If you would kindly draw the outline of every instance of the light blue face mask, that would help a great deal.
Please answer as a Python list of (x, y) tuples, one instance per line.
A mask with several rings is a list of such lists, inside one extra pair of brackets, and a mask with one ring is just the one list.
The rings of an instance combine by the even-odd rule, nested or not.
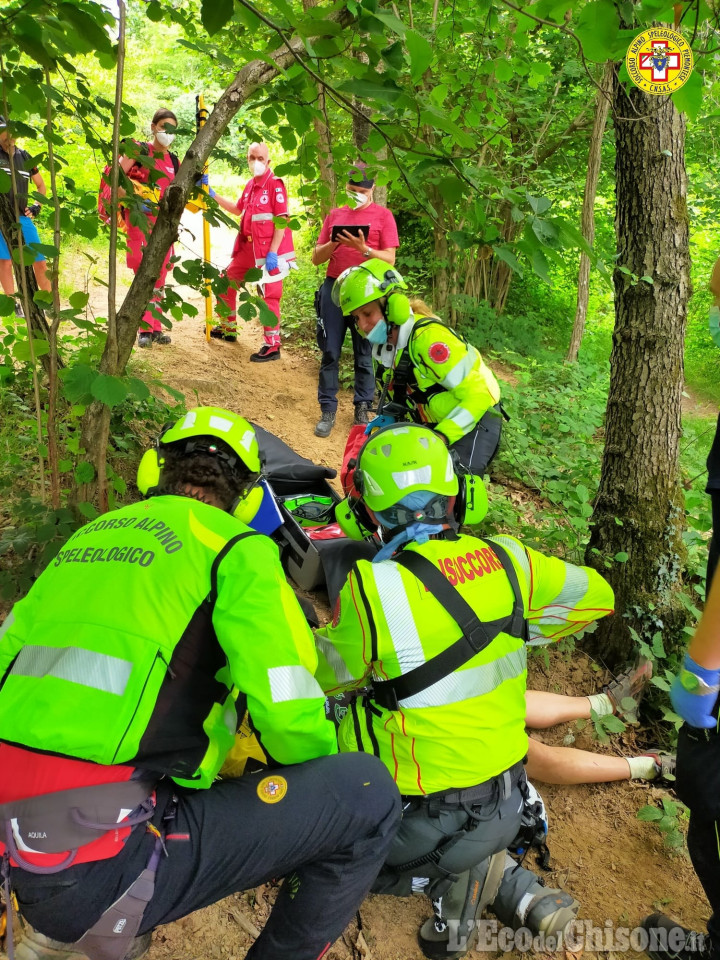
[(373, 344), (377, 345), (381, 345), (387, 342), (388, 334), (388, 327), (385, 319), (380, 319), (373, 329), (368, 334), (366, 339)]

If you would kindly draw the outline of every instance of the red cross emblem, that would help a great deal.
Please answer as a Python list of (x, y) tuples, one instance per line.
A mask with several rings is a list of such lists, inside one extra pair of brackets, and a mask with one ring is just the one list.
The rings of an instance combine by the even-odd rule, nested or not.
[(638, 70), (649, 72), (651, 81), (657, 83), (664, 83), (670, 80), (670, 71), (679, 70), (681, 66), (681, 58), (679, 52), (668, 52), (668, 42), (664, 40), (652, 40), (650, 51), (640, 51), (638, 57)]

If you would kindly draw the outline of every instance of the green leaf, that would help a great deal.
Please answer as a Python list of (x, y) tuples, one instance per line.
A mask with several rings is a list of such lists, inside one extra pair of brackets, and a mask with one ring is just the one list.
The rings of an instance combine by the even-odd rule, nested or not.
[(63, 383), (65, 397), (72, 404), (88, 404), (92, 399), (92, 384), (98, 375), (96, 371), (84, 364), (75, 364), (61, 372), (60, 376)]
[(534, 213), (539, 216), (548, 210), (552, 206), (552, 201), (545, 197), (536, 198), (527, 193), (526, 196), (529, 204)]
[(391, 30), (401, 36), (405, 35), (407, 31), (406, 25), (393, 14), (383, 10), (378, 10), (373, 12), (373, 15)]
[(653, 636), (651, 646), (653, 656), (658, 659), (665, 658), (666, 654), (661, 635), (659, 632)]
[(636, 816), (638, 820), (650, 822), (662, 820), (663, 813), (658, 807), (647, 805), (639, 809)]
[(613, 558), (616, 562), (621, 563), (625, 563), (629, 560), (629, 555), (625, 552), (622, 551), (615, 554)]
[(670, 95), (678, 111), (684, 112), (692, 121), (696, 120), (699, 113), (703, 97), (703, 81), (701, 71), (695, 70), (690, 76), (686, 83), (678, 90)]
[(69, 302), (72, 307), (77, 310), (83, 309), (89, 301), (89, 294), (84, 292), (75, 292), (69, 296)]
[(514, 74), (513, 68), (508, 60), (503, 58), (498, 58), (495, 63), (494, 70), (496, 79), (503, 83), (510, 81), (513, 78)]
[(651, 677), (650, 683), (662, 690), (666, 692), (670, 690), (670, 684), (664, 679), (660, 677)]
[(0, 294), (0, 316), (10, 316), (14, 313), (15, 299), (12, 297)]
[(75, 479), (78, 484), (87, 483), (93, 480), (95, 476), (95, 469), (92, 463), (86, 461), (82, 461), (77, 466), (75, 470)]
[(340, 84), (338, 88), (341, 92), (349, 93), (361, 100), (370, 99), (390, 103), (395, 102), (404, 92), (392, 82), (384, 83), (361, 79), (352, 79)]
[[(81, 515), (90, 520), (97, 518), (99, 513), (95, 506), (91, 503), (85, 501), (78, 503), (77, 508)], [(90, 480), (94, 477), (94, 470), (90, 464), (92, 470), (92, 474)]]
[(126, 398), (128, 394), (128, 388), (124, 381), (120, 378), (104, 374), (99, 374), (95, 379), (91, 388), (92, 395), (101, 402), (112, 408), (123, 402)]
[(591, 0), (580, 11), (575, 31), (582, 43), (584, 57), (597, 62), (603, 62), (612, 58), (617, 46), (619, 22), (617, 12), (613, 3), (608, 0)]
[(127, 378), (127, 382), (130, 392), (140, 400), (146, 400), (150, 395), (150, 391), (145, 382), (139, 378), (133, 377)]
[(615, 733), (623, 732), (626, 728), (626, 724), (618, 717), (613, 715), (609, 715), (602, 718), (603, 722), (603, 725), (608, 732)]
[(522, 278), (523, 274), (523, 271), (517, 259), (512, 251), (505, 247), (493, 247), (494, 252), (497, 257), (508, 265), (515, 272)]
[[(30, 343), (26, 338), (15, 342), (12, 348), (12, 354), (18, 361), (27, 363), (31, 361)], [(41, 340), (33, 340), (33, 347), (34, 355), (36, 359), (49, 353), (49, 345), (47, 341)]]
[(212, 35), (216, 33), (225, 26), (232, 16), (233, 12), (233, 0), (202, 0), (201, 5), (201, 21), (208, 34)]
[(408, 30), (405, 35), (405, 41), (410, 58), (410, 64), (411, 78), (414, 84), (418, 83), (429, 66), (432, 60), (433, 54), (432, 48), (428, 40), (413, 30)]

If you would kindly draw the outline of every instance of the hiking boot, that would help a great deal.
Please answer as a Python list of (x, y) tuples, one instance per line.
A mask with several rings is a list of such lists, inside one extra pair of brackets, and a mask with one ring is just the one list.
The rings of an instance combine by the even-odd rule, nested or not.
[(143, 332), (138, 335), (138, 346), (141, 348), (145, 348), (152, 347), (153, 340), (151, 332)]
[(316, 436), (324, 438), (328, 437), (332, 430), (335, 424), (336, 414), (332, 411), (325, 411), (321, 411), (321, 417), (317, 424), (314, 431)]
[(649, 942), (644, 952), (653, 960), (717, 960), (717, 951), (713, 950), (709, 935), (696, 932), (682, 926), (663, 913), (656, 913), (643, 919), (641, 925), (649, 937)]
[(486, 907), (496, 899), (503, 878), (506, 855), (503, 851), (491, 856), (488, 861), (461, 874), (441, 898), (432, 900), (435, 917), (424, 922), (418, 933), (418, 942), (425, 956), (431, 960), (457, 960), (465, 955), (476, 940), (476, 922)]
[(365, 402), (361, 402), (356, 404), (355, 403), (354, 424), (366, 425), (369, 421), (368, 410), (369, 412), (369, 404)]
[[(26, 924), (22, 939), (15, 947), (15, 960), (87, 960), (87, 955), (75, 949), (74, 945), (57, 941), (45, 936)], [(130, 941), (128, 951), (125, 955), (124, 960), (140, 960), (149, 950), (153, 934), (149, 932)]]
[[(652, 676), (652, 662), (641, 658), (633, 668), (617, 676), (615, 680), (603, 688), (603, 692), (607, 694), (613, 705), (615, 714), (629, 723), (633, 724), (638, 722), (637, 709)], [(622, 706), (623, 701), (629, 698), (635, 701), (634, 706)]]
[(258, 352), (251, 354), (249, 358), (251, 362), (266, 362), (276, 360), (280, 358), (280, 346), (274, 346), (272, 347), (267, 344), (264, 344)]
[(498, 894), (491, 906), (492, 911), (504, 925), (517, 930), (523, 927), (528, 928), (534, 936), (542, 933), (546, 935), (557, 935), (565, 930), (577, 915), (580, 904), (568, 893), (560, 889), (545, 887), (536, 875), (516, 863), (507, 855), (503, 879)]
[(673, 784), (676, 778), (676, 755), (651, 749), (641, 756), (651, 757), (657, 770), (657, 776), (651, 781), (654, 783), (663, 783)]
[(152, 342), (157, 343), (162, 345), (166, 345), (171, 343), (171, 337), (167, 334), (161, 331), (153, 331), (152, 336)]

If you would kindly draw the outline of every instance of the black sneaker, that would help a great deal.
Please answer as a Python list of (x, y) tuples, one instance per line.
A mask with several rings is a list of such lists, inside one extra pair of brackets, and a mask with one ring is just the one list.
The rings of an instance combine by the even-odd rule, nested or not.
[(368, 414), (369, 408), (369, 404), (365, 402), (362, 402), (355, 404), (354, 424), (359, 425), (357, 424), (365, 425), (369, 423), (369, 418)]
[(266, 344), (264, 344), (259, 351), (250, 355), (250, 362), (264, 362), (276, 360), (280, 358), (280, 346), (272, 347)]
[(162, 345), (166, 345), (171, 343), (171, 337), (167, 334), (161, 331), (153, 331), (152, 336), (152, 342), (157, 343)]
[(332, 430), (335, 424), (336, 415), (335, 412), (325, 410), (321, 412), (321, 417), (317, 424), (314, 431), (316, 436), (324, 438), (328, 437)]
[(693, 931), (678, 924), (665, 914), (657, 913), (643, 919), (641, 925), (649, 937), (649, 942), (644, 952), (653, 960), (718, 960), (718, 954), (713, 949), (709, 935)]
[(153, 340), (151, 332), (143, 332), (138, 335), (138, 347), (145, 348), (152, 347)]

